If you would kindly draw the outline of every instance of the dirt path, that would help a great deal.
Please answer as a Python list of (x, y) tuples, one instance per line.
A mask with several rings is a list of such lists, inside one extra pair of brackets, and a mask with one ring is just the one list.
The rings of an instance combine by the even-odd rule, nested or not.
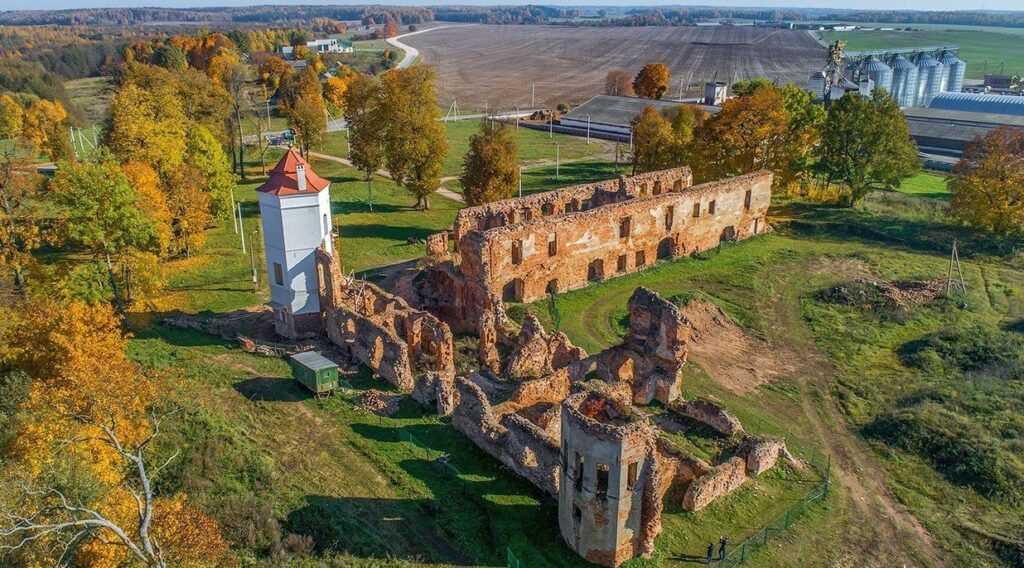
[(830, 381), (836, 371), (831, 363), (818, 349), (802, 320), (799, 309), (799, 289), (788, 282), (788, 271), (774, 271), (769, 276), (774, 292), (765, 311), (774, 329), (785, 330), (789, 343), (804, 356), (796, 374), (802, 409), (810, 424), (821, 448), (833, 457), (833, 468), (848, 495), (854, 519), (849, 525), (846, 539), (848, 560), (858, 566), (946, 566), (931, 536), (922, 525), (896, 498), (885, 484), (881, 466), (876, 461), (864, 441), (850, 429), (832, 394)]

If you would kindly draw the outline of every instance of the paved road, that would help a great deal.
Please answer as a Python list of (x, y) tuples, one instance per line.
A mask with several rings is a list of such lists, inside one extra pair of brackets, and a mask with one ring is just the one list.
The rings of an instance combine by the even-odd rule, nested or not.
[(447, 25), (430, 28), (393, 37), (386, 40), (390, 44), (405, 51), (405, 57), (396, 65), (396, 68), (406, 68), (414, 64), (420, 56), (419, 50), (400, 41), (403, 38), (411, 36), (431, 32), (440, 29), (452, 27), (463, 27), (469, 25), (477, 25), (475, 24), (462, 24), (460, 25)]

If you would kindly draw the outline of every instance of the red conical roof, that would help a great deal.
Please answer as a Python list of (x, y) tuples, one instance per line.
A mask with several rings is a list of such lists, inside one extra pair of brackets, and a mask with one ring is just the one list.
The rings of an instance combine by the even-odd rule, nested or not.
[[(327, 188), (330, 182), (316, 174), (305, 159), (303, 159), (295, 149), (289, 148), (288, 152), (274, 167), (270, 172), (268, 181), (259, 187), (256, 191), (281, 196), (316, 193)], [(298, 188), (298, 180), (295, 167), (299, 164), (303, 165), (305, 170), (306, 184), (306, 191), (300, 192)]]

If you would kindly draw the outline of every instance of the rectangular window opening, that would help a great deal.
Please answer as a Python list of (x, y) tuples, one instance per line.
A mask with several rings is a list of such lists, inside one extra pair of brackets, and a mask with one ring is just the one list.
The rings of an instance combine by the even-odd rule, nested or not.
[(522, 241), (517, 240), (512, 243), (512, 258), (511, 260), (513, 265), (518, 265), (522, 263)]
[(627, 217), (620, 220), (619, 235), (620, 238), (629, 238), (631, 231), (631, 217)]
[(635, 255), (635, 260), (636, 260), (635, 264), (637, 268), (644, 267), (646, 264), (645, 251), (637, 251)]
[(709, 205), (708, 210), (709, 214), (715, 214), (716, 206), (716, 202), (717, 201), (713, 200), (709, 202)]
[(607, 496), (609, 484), (609, 466), (604, 464), (599, 463), (596, 467), (596, 494), (598, 498), (606, 498)]
[(557, 234), (553, 233), (549, 235), (548, 246), (548, 253), (549, 257), (556, 256), (558, 247), (557, 246)]
[(744, 209), (749, 210), (751, 206), (752, 196), (752, 190), (747, 189), (745, 193), (744, 202)]
[(580, 453), (576, 451), (575, 456), (574, 479), (574, 487), (577, 491), (582, 489), (583, 481), (583, 472), (584, 460)]
[(639, 462), (633, 462), (628, 465), (627, 474), (627, 488), (630, 492), (633, 490), (637, 482), (638, 478), (638, 474)]
[(668, 206), (666, 211), (664, 221), (666, 233), (667, 232), (671, 231), (673, 223), (674, 217), (674, 206)]
[(693, 206), (693, 212), (692, 214), (693, 218), (698, 218), (700, 215), (700, 203), (695, 203)]
[(284, 279), (283, 268), (281, 264), (277, 262), (273, 263), (274, 273), (274, 279), (276, 284), (280, 286), (284, 286)]
[(626, 255), (620, 255), (617, 260), (617, 271), (622, 272), (626, 271), (627, 265), (627, 259)]

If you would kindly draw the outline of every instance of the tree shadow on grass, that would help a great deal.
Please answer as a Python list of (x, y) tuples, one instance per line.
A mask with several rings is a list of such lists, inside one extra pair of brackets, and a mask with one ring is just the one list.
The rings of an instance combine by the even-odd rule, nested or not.
[(235, 382), (233, 386), (238, 393), (250, 401), (271, 402), (298, 402), (312, 398), (313, 394), (295, 380), (283, 378), (263, 377), (256, 377)]
[(409, 238), (423, 240), (440, 230), (424, 227), (397, 226), (378, 224), (354, 224), (341, 227), (341, 237), (350, 241), (361, 239), (378, 239), (399, 241), (395, 246), (404, 246), (409, 244)]
[[(174, 327), (163, 323), (133, 330), (134, 339), (159, 339), (171, 345), (182, 347), (202, 347), (207, 346), (238, 347), (237, 341), (227, 339), (198, 331)], [(154, 321), (159, 321), (171, 313), (153, 315)]]
[(957, 241), (961, 257), (968, 258), (981, 255), (1005, 256), (1015, 252), (1023, 244), (1020, 239), (1005, 237), (955, 224), (904, 217), (883, 213), (872, 213), (856, 209), (805, 203), (789, 203), (774, 209), (771, 214), (784, 216), (790, 219), (776, 227), (802, 235), (852, 239), (871, 244), (883, 243), (919, 252), (949, 255), (953, 240)]

